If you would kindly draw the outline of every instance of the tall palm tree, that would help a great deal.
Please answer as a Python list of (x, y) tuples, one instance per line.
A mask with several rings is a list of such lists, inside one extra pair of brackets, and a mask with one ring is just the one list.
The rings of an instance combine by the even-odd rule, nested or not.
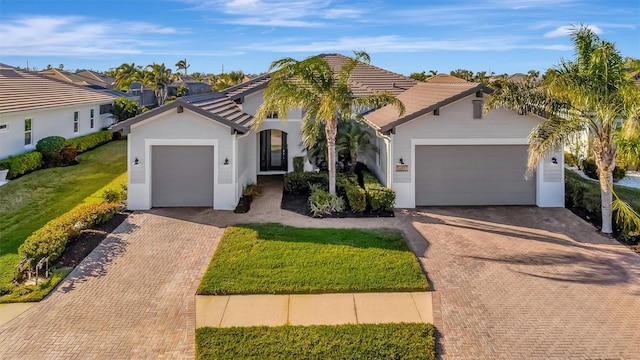
[(390, 104), (394, 105), (398, 110), (400, 114), (404, 114), (404, 104), (389, 92), (381, 92), (356, 98), (351, 88), (350, 77), (360, 62), (369, 63), (371, 57), (365, 52), (354, 52), (355, 57), (349, 58), (335, 73), (324, 57), (320, 56), (312, 56), (300, 61), (290, 58), (283, 58), (275, 61), (271, 64), (270, 71), (275, 69), (264, 93), (264, 101), (256, 113), (253, 128), (258, 129), (265, 118), (274, 111), (278, 113), (280, 119), (286, 119), (287, 110), (299, 109), (304, 111), (301, 126), (304, 144), (308, 147), (313, 146), (319, 129), (324, 129), (327, 140), (328, 154), (327, 162), (329, 174), (329, 192), (334, 196), (336, 189), (336, 137), (339, 119), (347, 114), (359, 113), (365, 110)]
[(116, 88), (119, 90), (124, 91), (128, 90), (130, 85), (134, 80), (136, 73), (139, 69), (134, 63), (123, 63), (114, 70), (113, 75), (114, 75)]
[(163, 105), (168, 92), (168, 85), (170, 81), (171, 75), (171, 69), (167, 68), (164, 63), (158, 64), (154, 62), (146, 67), (149, 69), (150, 79), (150, 83), (152, 88), (156, 94), (157, 105)]
[(186, 78), (187, 74), (188, 76), (187, 71), (188, 69), (191, 65), (187, 63), (187, 62), (186, 58), (178, 61), (175, 65), (177, 71), (184, 70), (184, 74)]
[(634, 226), (640, 229), (640, 220), (637, 213), (614, 194), (612, 172), (615, 167), (618, 148), (613, 136), (619, 129), (624, 137), (633, 138), (640, 130), (638, 118), (640, 114), (640, 91), (625, 74), (622, 57), (613, 44), (600, 38), (585, 26), (575, 26), (570, 35), (576, 51), (575, 59), (566, 61), (562, 59), (559, 65), (547, 72), (541, 86), (529, 81), (517, 83), (504, 83), (488, 101), (488, 108), (508, 108), (523, 113), (533, 112), (547, 118), (533, 130), (529, 137), (529, 149), (528, 170), (533, 171), (549, 151), (562, 148), (564, 142), (571, 136), (580, 132), (585, 132), (592, 142), (591, 152), (598, 168), (601, 192), (602, 212), (602, 233), (612, 234), (612, 210), (615, 211), (620, 224), (630, 228)]
[(372, 143), (372, 134), (364, 129), (360, 122), (355, 117), (347, 119), (338, 125), (338, 131), (336, 143), (336, 147), (339, 154), (344, 153), (348, 154), (351, 162), (351, 172), (355, 172), (358, 159), (374, 154), (378, 152), (377, 146)]

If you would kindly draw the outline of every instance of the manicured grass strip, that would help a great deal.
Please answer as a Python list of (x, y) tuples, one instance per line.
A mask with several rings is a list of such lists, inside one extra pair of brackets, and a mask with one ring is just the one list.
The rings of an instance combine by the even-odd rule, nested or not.
[(100, 203), (104, 201), (103, 196), (104, 191), (108, 189), (115, 190), (121, 190), (121, 184), (127, 185), (128, 179), (128, 174), (125, 172), (119, 176), (114, 179), (113, 180), (84, 199), (82, 203), (79, 204), (75, 207), (77, 208), (83, 205), (92, 204), (96, 204)]
[[(4, 296), (0, 296), (0, 303), (32, 302), (40, 301), (59, 283), (72, 271), (72, 268), (67, 267), (63, 268), (55, 269), (51, 273), (50, 277), (36, 285), (29, 285), (21, 287), (20, 289)], [(5, 289), (13, 290), (15, 286), (11, 285), (5, 286)]]
[(308, 293), (394, 291), (419, 291), (428, 289), (426, 278), (415, 256), (408, 248), (400, 232), (388, 230), (328, 229), (295, 228), (276, 224), (248, 224), (235, 226), (227, 229), (200, 284), (198, 293), (212, 295), (229, 294)]
[(17, 250), (21, 243), (35, 231), (41, 228), (44, 224), (74, 208), (86, 198), (126, 172), (127, 168), (127, 145), (125, 140), (111, 142), (78, 156), (80, 164), (74, 166), (44, 169), (31, 173), (11, 181), (0, 188), (0, 248), (0, 287), (8, 284), (12, 281), (14, 268), (20, 261)]
[(247, 358), (276, 359), (435, 359), (435, 330), (431, 324), (372, 324), (325, 326), (298, 326), (227, 328), (200, 328), (196, 330), (196, 355), (198, 359), (243, 359)]

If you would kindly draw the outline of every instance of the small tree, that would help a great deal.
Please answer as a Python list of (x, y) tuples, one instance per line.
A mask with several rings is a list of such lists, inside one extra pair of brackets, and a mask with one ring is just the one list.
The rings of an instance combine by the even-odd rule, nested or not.
[(364, 129), (360, 122), (354, 118), (350, 118), (338, 125), (338, 133), (336, 142), (336, 146), (338, 153), (348, 155), (350, 159), (350, 169), (352, 173), (355, 172), (357, 162), (364, 157), (369, 156), (378, 152), (378, 149), (376, 145), (372, 143), (372, 134)]
[(114, 101), (114, 105), (111, 111), (115, 118), (117, 122), (123, 121), (138, 115), (147, 109), (143, 107), (140, 107), (137, 101), (132, 99), (122, 97), (118, 98)]

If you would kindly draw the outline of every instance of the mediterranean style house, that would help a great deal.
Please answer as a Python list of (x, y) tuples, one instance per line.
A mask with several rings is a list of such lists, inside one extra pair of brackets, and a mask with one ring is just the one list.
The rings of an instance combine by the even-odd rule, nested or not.
[(32, 72), (23, 71), (0, 63), (0, 159), (32, 150), (40, 139), (53, 135), (72, 138), (98, 131), (113, 124), (113, 117), (110, 111), (114, 101), (119, 95), (108, 92), (99, 91)]
[[(564, 207), (563, 152), (549, 153), (530, 178), (525, 178), (529, 132), (543, 120), (535, 115), (522, 115), (506, 110), (483, 111), (484, 100), (493, 91), (485, 85), (467, 82), (450, 76), (436, 76), (431, 81), (422, 83), (368, 64), (360, 63), (352, 73), (351, 82), (355, 97), (387, 90), (397, 96), (405, 105), (406, 113), (400, 117), (394, 107), (383, 107), (363, 114), (380, 150), (374, 159), (368, 159), (366, 163), (384, 185), (396, 190), (396, 207), (409, 208), (434, 205), (536, 205), (542, 207)], [(234, 209), (241, 195), (243, 187), (257, 180), (258, 175), (284, 173), (293, 170), (293, 157), (305, 155), (300, 131), (302, 114), (299, 110), (288, 113), (286, 122), (276, 118), (266, 119), (258, 129), (252, 129), (253, 117), (263, 100), (263, 93), (271, 78), (268, 74), (220, 92), (188, 96), (113, 126), (112, 130), (128, 134), (129, 177), (128, 186), (129, 193), (128, 208), (134, 210), (176, 206), (205, 206), (217, 209)], [(332, 67), (338, 69), (347, 58), (338, 54), (323, 55)]]

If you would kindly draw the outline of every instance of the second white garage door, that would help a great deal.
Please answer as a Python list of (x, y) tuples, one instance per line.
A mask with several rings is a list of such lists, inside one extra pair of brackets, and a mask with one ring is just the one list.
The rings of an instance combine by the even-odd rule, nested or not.
[(527, 156), (527, 145), (481, 145), (467, 146), (463, 145), (441, 146), (424, 145), (415, 147), (415, 186), (416, 206), (463, 205), (534, 205), (536, 201), (536, 191), (535, 176), (531, 176), (527, 181), (524, 177), (526, 172)]
[(214, 185), (214, 146), (152, 146), (152, 177), (151, 181), (152, 195), (152, 207), (167, 207), (200, 206), (213, 207)]

